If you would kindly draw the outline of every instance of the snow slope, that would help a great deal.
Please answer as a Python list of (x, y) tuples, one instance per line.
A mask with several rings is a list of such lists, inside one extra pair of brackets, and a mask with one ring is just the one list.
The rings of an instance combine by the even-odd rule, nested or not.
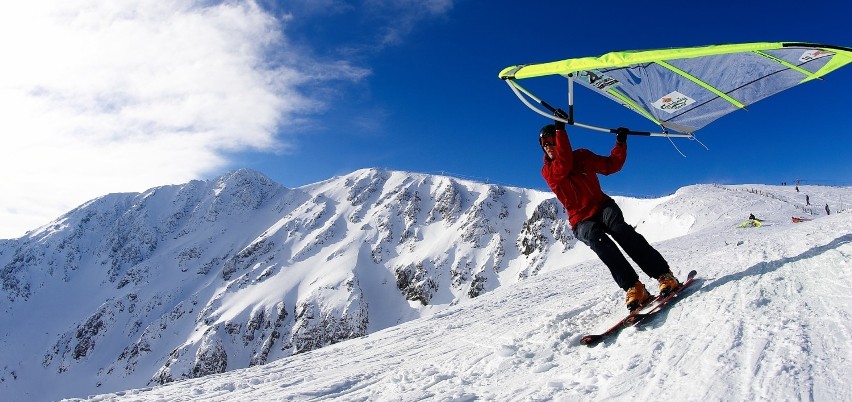
[[(570, 233), (564, 212), (550, 193), (480, 183), (449, 177), (366, 169), (296, 189), (285, 188), (258, 172), (241, 169), (211, 180), (159, 187), (140, 193), (112, 194), (97, 198), (18, 239), (0, 241), (0, 394), (5, 400), (39, 401), (137, 388), (258, 365), (372, 333), (440, 311), (452, 305), (566, 264), (594, 257)], [(654, 201), (642, 201), (646, 210)]]
[[(656, 203), (618, 199), (633, 215), (628, 218), (649, 236), (681, 277), (690, 269), (699, 270), (698, 284), (667, 311), (641, 327), (624, 329), (617, 337), (593, 347), (578, 346), (580, 336), (605, 329), (624, 314), (621, 291), (615, 287), (601, 263), (593, 259), (579, 262), (559, 253), (548, 256), (555, 267), (471, 299), (463, 299), (432, 314), (355, 339), (248, 368), (159, 386), (91, 396), (90, 401), (370, 400), (385, 401), (438, 400), (676, 400), (699, 401), (744, 400), (774, 401), (783, 400), (852, 401), (849, 379), (852, 364), (852, 213), (836, 211), (852, 200), (852, 189), (809, 186), (799, 188), (761, 185), (716, 186), (698, 185), (686, 187)], [(751, 213), (766, 221), (764, 227), (741, 229), (735, 227)], [(792, 215), (810, 219), (804, 223), (792, 223)], [(832, 215), (825, 215), (824, 203), (832, 205)], [(814, 206), (804, 205), (804, 194), (808, 194)], [(640, 274), (649, 286), (653, 281)]]

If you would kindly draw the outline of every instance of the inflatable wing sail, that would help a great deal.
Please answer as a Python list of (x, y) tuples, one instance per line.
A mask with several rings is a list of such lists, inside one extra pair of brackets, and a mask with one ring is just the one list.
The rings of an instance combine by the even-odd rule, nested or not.
[[(808, 43), (778, 42), (764, 42), (653, 50), (612, 52), (601, 56), (567, 59), (552, 62), (511, 66), (502, 70), (499, 75), (525, 104), (535, 111), (551, 118), (555, 109), (518, 84), (518, 80), (553, 75), (561, 75), (568, 79), (569, 97), (569, 109), (566, 123), (600, 131), (615, 132), (615, 130), (580, 124), (573, 120), (573, 86), (575, 82), (631, 109), (660, 126), (664, 133), (630, 131), (632, 134), (662, 136), (691, 137), (693, 133), (720, 117), (784, 90), (814, 79), (818, 79), (832, 71), (852, 62), (852, 48)], [(549, 109), (549, 114), (527, 101), (527, 97)]]

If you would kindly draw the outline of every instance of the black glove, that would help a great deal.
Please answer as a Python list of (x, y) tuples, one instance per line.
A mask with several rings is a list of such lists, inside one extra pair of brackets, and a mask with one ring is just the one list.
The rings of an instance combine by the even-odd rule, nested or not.
[(616, 139), (618, 143), (626, 144), (627, 138), (627, 133), (629, 132), (629, 128), (621, 127), (615, 130), (616, 136), (617, 134)]
[[(568, 115), (561, 109), (557, 109), (554, 113), (555, 116), (566, 120), (568, 119)], [(561, 121), (557, 120), (554, 120), (555, 128), (558, 130), (565, 130), (565, 123)]]

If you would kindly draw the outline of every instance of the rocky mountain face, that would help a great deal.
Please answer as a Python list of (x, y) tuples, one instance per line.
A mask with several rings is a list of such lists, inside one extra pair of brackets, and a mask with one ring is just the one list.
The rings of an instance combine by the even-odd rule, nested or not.
[(447, 177), (368, 169), (299, 188), (287, 189), (254, 170), (236, 170), (217, 179), (155, 188), (140, 194), (112, 194), (91, 201), (19, 239), (0, 240), (0, 393), (23, 394), (15, 385), (36, 377), (59, 386), (61, 394), (44, 397), (76, 396), (163, 383), (257, 365), (394, 326), (535, 274), (547, 265), (565, 266), (565, 256), (576, 244), (561, 206), (550, 193), (484, 184)]

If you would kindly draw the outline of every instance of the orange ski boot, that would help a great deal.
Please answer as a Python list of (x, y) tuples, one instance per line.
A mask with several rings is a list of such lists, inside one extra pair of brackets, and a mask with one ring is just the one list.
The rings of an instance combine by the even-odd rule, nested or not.
[(628, 289), (626, 295), (626, 305), (628, 310), (632, 311), (646, 304), (651, 298), (651, 296), (641, 281), (637, 281), (634, 286)]
[(675, 290), (680, 284), (676, 277), (670, 272), (664, 274), (657, 278), (659, 285), (659, 295), (664, 296)]

